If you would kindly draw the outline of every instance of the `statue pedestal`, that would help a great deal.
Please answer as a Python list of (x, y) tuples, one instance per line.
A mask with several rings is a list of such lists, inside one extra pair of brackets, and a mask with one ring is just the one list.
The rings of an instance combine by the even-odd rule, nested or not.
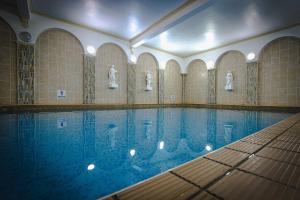
[(147, 86), (145, 90), (146, 91), (152, 91), (154, 89), (150, 86)]
[(118, 88), (118, 84), (116, 83), (110, 83), (109, 86), (110, 89), (114, 89)]
[(228, 91), (233, 91), (233, 87), (231, 86), (225, 86), (225, 90)]

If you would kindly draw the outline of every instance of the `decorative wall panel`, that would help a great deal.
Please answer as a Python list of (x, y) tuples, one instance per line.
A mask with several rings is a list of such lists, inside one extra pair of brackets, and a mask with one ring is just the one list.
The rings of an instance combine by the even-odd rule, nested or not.
[(247, 86), (246, 84), (247, 92), (247, 104), (254, 105), (258, 104), (257, 103), (257, 91), (258, 79), (258, 75), (257, 62), (250, 62), (252, 63), (247, 63)]
[(216, 102), (216, 70), (214, 69), (210, 70), (208, 72), (208, 100), (209, 105), (210, 104), (215, 104)]
[(159, 69), (159, 104), (164, 104), (165, 102), (164, 98), (165, 96), (165, 70)]
[(95, 102), (95, 57), (93, 56), (85, 55), (84, 60), (84, 78), (83, 82), (84, 86), (83, 88), (84, 100), (84, 104), (94, 104)]
[(128, 84), (128, 89), (127, 87), (128, 92), (127, 96), (128, 100), (127, 99), (129, 105), (130, 104), (134, 104), (135, 102), (135, 95), (136, 79), (135, 81), (136, 65), (134, 64), (129, 64), (128, 69), (128, 78), (127, 76)]
[(34, 45), (20, 44), (20, 42), (17, 46), (17, 90), (18, 104), (33, 104), (34, 102)]

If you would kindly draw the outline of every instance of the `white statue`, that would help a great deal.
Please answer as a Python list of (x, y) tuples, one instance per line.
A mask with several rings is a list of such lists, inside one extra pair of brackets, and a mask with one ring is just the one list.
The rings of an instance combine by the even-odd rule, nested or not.
[(225, 90), (230, 91), (234, 90), (233, 89), (233, 75), (231, 71), (228, 71), (225, 78), (226, 78), (226, 81)]
[(152, 91), (153, 90), (152, 85), (153, 76), (151, 72), (149, 71), (147, 71), (146, 74), (146, 91)]
[(116, 76), (117, 70), (116, 70), (114, 65), (112, 65), (109, 70), (108, 76), (109, 78), (109, 88), (115, 89), (113, 88), (118, 88), (118, 84), (116, 82)]

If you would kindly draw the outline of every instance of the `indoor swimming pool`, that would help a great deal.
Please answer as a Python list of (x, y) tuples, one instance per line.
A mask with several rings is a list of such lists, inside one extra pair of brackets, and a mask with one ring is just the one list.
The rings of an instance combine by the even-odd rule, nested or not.
[(97, 199), (130, 186), (213, 151), (282, 120), (291, 115), (290, 113), (230, 110), (187, 108), (159, 108), (155, 109), (93, 110), (84, 111), (24, 113), (12, 114), (0, 114), (0, 193), (2, 199)]

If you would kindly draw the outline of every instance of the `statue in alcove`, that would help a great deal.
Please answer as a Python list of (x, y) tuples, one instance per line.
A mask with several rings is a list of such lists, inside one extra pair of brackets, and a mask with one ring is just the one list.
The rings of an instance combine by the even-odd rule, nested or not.
[(151, 91), (154, 89), (152, 87), (153, 77), (152, 73), (148, 70), (146, 73), (146, 91)]
[(109, 88), (113, 89), (118, 88), (118, 84), (116, 82), (116, 76), (117, 70), (115, 69), (115, 65), (112, 65), (109, 70), (108, 76), (109, 80)]
[(228, 91), (233, 91), (233, 75), (231, 71), (228, 71), (225, 78), (226, 80), (225, 90)]

